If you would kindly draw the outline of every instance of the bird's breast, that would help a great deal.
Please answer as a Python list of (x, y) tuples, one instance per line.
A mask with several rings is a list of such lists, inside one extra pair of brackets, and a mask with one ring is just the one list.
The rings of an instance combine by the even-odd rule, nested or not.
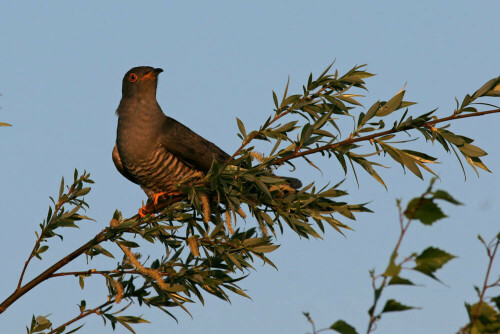
[(124, 161), (124, 168), (137, 180), (139, 184), (149, 197), (156, 193), (163, 192), (169, 192), (174, 190), (176, 185), (187, 178), (193, 177), (198, 171), (185, 163), (180, 159), (170, 152), (166, 150), (161, 146), (157, 146), (148, 158), (135, 161)]

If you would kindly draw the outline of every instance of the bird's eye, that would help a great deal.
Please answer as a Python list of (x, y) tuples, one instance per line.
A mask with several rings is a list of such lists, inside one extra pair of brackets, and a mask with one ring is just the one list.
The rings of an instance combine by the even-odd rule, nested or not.
[(134, 82), (137, 81), (138, 77), (135, 73), (130, 73), (128, 79), (130, 82)]

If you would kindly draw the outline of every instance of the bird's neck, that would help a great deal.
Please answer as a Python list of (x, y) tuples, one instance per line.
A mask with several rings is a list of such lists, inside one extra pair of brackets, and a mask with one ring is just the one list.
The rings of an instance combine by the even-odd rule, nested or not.
[(162, 121), (166, 117), (161, 110), (156, 100), (147, 100), (143, 99), (137, 100), (122, 100), (117, 111), (118, 115), (117, 142), (120, 155), (141, 155), (134, 158), (146, 158), (156, 146), (159, 139), (161, 129)]

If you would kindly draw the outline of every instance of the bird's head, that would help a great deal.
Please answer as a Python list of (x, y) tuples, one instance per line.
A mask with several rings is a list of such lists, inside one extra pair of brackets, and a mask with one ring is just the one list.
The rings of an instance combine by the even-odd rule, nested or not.
[(148, 66), (141, 66), (139, 67), (135, 67), (129, 70), (125, 75), (123, 79), (122, 88), (122, 98), (143, 98), (147, 97), (156, 96), (156, 91), (158, 79), (158, 75), (164, 70), (160, 68), (155, 68)]

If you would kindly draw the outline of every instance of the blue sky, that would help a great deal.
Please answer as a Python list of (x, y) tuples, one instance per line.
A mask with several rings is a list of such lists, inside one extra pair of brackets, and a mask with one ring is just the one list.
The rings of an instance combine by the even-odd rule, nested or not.
[[(219, 1), (205, 2), (59, 1), (45, 2), (5, 1), (0, 4), (0, 36), (2, 73), (0, 81), (0, 121), (11, 123), (14, 127), (0, 129), (2, 233), (0, 245), (2, 300), (15, 288), (19, 274), (35, 239), (33, 232), (46, 214), (50, 196), (56, 194), (61, 176), (70, 178), (74, 168), (90, 171), (96, 183), (88, 199), (92, 209), (87, 214), (98, 221), (67, 232), (63, 244), (54, 238), (43, 262), (34, 261), (27, 272), (28, 279), (88, 239), (108, 223), (116, 207), (130, 217), (146, 198), (140, 188), (124, 179), (115, 169), (111, 159), (117, 119), (114, 113), (120, 99), (122, 75), (133, 66), (148, 65), (163, 68), (158, 89), (158, 101), (166, 114), (184, 123), (231, 154), (239, 145), (235, 117), (239, 117), (249, 129), (258, 127), (273, 110), (272, 89), (282, 92), (290, 75), (290, 92), (300, 92), (310, 72), (318, 74), (335, 59), (341, 73), (357, 64), (368, 64), (368, 70), (378, 75), (368, 80), (368, 95), (362, 100), (367, 106), (379, 99), (389, 99), (406, 84), (408, 100), (419, 102), (412, 110), (416, 115), (439, 106), (438, 115), (447, 116), (453, 111), (455, 95), (460, 99), (499, 74), (498, 18), (500, 3), (493, 1), (469, 2), (451, 1), (392, 1), (259, 1), (249, 2)], [(311, 329), (300, 312), (310, 311), (319, 328), (341, 318), (365, 332), (372, 297), (368, 269), (383, 270), (399, 232), (394, 198), (410, 198), (419, 194), (428, 185), (387, 160), (392, 169), (379, 171), (389, 187), (388, 192), (369, 176), (361, 175), (359, 189), (349, 173), (345, 186), (352, 202), (370, 202), (375, 214), (361, 214), (345, 238), (329, 229), (322, 240), (301, 240), (288, 230), (277, 239), (282, 246), (271, 256), (280, 270), (259, 266), (242, 284), (253, 301), (234, 296), (232, 305), (208, 297), (205, 306), (192, 305), (193, 319), (178, 310), (179, 324), (150, 309), (139, 310), (153, 324), (136, 326), (137, 333), (207, 333), (305, 333)], [(487, 259), (475, 236), (480, 233), (488, 239), (498, 232), (500, 151), (497, 136), (498, 115), (455, 122), (454, 131), (476, 139), (476, 143), (490, 154), (483, 160), (493, 173), (482, 173), (478, 179), (470, 168), (465, 183), (458, 161), (437, 147), (415, 145), (439, 157), (442, 163), (434, 168), (441, 178), (437, 185), (468, 205), (459, 207), (443, 207), (450, 217), (431, 228), (413, 225), (401, 251), (403, 255), (434, 245), (459, 256), (437, 274), (448, 286), (414, 276), (424, 287), (389, 289), (387, 296), (424, 309), (385, 316), (378, 327), (378, 333), (440, 333), (456, 331), (467, 320), (463, 302), (476, 300), (472, 286), (482, 284)], [(0, 316), (0, 328), (7, 333), (21, 333), (33, 314), (53, 314), (54, 323), (61, 323), (77, 315), (76, 304), (85, 297), (90, 305), (100, 302), (106, 293), (102, 279), (87, 280), (87, 289), (82, 293), (75, 278), (57, 278), (36, 288)], [(321, 161), (323, 174), (304, 167), (294, 174), (305, 181), (338, 182), (345, 176), (333, 161)], [(82, 332), (112, 333), (109, 325), (103, 329), (101, 319), (89, 318)], [(83, 257), (67, 269), (86, 267)]]

